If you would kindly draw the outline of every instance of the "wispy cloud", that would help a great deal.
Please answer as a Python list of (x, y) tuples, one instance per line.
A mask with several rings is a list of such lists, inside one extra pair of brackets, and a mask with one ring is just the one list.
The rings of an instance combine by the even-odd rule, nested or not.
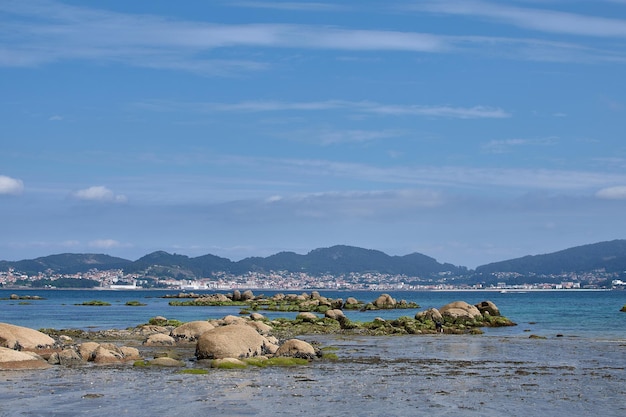
[[(126, 14), (98, 9), (79, 7), (43, 1), (0, 3), (0, 66), (36, 66), (68, 60), (115, 63), (143, 67), (186, 71), (207, 75), (230, 75), (244, 71), (258, 71), (272, 67), (268, 57), (259, 59), (253, 52), (262, 48), (309, 49), (361, 52), (463, 53), (500, 56), (509, 59), (557, 61), (624, 61), (623, 50), (604, 51), (573, 44), (532, 39), (514, 39), (479, 36), (447, 36), (442, 34), (295, 24), (216, 24), (208, 22), (168, 19), (151, 15)], [(536, 27), (549, 30), (555, 22), (566, 21), (552, 29), (582, 33), (585, 29), (592, 34), (622, 36), (623, 22), (618, 20), (580, 17), (561, 13), (507, 7), (484, 3), (485, 7), (471, 8), (455, 2), (427, 3), (426, 9), (442, 13), (473, 14), (512, 21), (520, 25), (531, 25), (537, 17)], [(250, 59), (243, 58), (233, 59), (231, 55), (219, 52), (229, 48), (239, 48), (247, 52)], [(295, 8), (299, 3), (280, 3)], [(271, 2), (264, 5), (278, 7)], [(311, 7), (318, 3), (304, 3)]]
[(88, 242), (87, 246), (91, 248), (104, 249), (110, 249), (114, 248), (129, 247), (133, 245), (123, 243), (113, 239), (99, 239)]
[(522, 139), (518, 138), (514, 139), (497, 140), (493, 140), (483, 145), (484, 150), (491, 153), (506, 153), (512, 151), (514, 148), (532, 146), (548, 146), (555, 145), (559, 138), (551, 137), (547, 138), (537, 139)]
[(257, 8), (279, 10), (294, 11), (317, 12), (345, 11), (350, 9), (348, 6), (331, 3), (313, 2), (308, 2), (304, 1), (300, 2), (280, 1), (231, 1), (227, 3), (230, 6), (253, 8)]
[(22, 193), (24, 188), (23, 180), (16, 179), (8, 176), (0, 175), (0, 195), (18, 195)]
[(424, 1), (410, 7), (419, 10), (425, 10), (438, 13), (481, 17), (490, 19), (500, 23), (509, 24), (523, 28), (544, 32), (583, 36), (604, 37), (613, 37), (622, 38), (626, 37), (626, 20), (578, 14), (546, 9), (518, 7), (506, 4), (483, 1), (460, 0), (434, 0)]
[(463, 119), (490, 118), (508, 118), (512, 115), (501, 108), (484, 106), (462, 107), (443, 105), (406, 105), (384, 104), (366, 101), (359, 102), (338, 100), (299, 102), (265, 101), (247, 101), (236, 103), (197, 102), (185, 102), (162, 100), (147, 100), (140, 102), (134, 103), (134, 107), (155, 111), (215, 112), (264, 112), (287, 111), (317, 111), (344, 110), (364, 113), (395, 116), (410, 116), (456, 118)]
[(106, 187), (102, 186), (93, 186), (88, 188), (76, 191), (71, 195), (78, 200), (91, 201), (101, 202), (124, 203), (127, 201), (127, 197), (123, 195), (116, 194), (111, 190)]

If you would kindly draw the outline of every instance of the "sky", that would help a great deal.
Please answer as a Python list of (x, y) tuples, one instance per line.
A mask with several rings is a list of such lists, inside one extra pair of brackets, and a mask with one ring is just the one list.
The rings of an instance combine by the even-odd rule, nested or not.
[(288, 251), (304, 254), (316, 248), (345, 244), (400, 255), (418, 252), (441, 261), (472, 268), (483, 264), (626, 237), (626, 0), (384, 1), (94, 1), (0, 0), (0, 259), (14, 261), (61, 253), (102, 253), (134, 260), (157, 249), (193, 257), (212, 253), (233, 260)]

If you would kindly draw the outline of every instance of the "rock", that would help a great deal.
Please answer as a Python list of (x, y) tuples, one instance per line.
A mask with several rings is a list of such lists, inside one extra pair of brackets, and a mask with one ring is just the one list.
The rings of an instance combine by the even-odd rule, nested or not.
[(94, 351), (93, 357), (93, 362), (97, 364), (103, 365), (112, 364), (117, 364), (122, 362), (123, 358), (122, 354), (116, 350), (111, 350), (101, 345)]
[(169, 334), (170, 330), (167, 327), (155, 325), (143, 325), (134, 330), (136, 331), (135, 332), (143, 336), (150, 336), (150, 335), (159, 333), (164, 334)]
[(138, 349), (133, 347), (123, 346), (122, 346), (118, 348), (123, 357), (123, 359), (127, 361), (130, 360), (138, 360), (142, 358), (140, 353)]
[(214, 328), (212, 324), (207, 321), (191, 321), (180, 326), (172, 330), (171, 335), (176, 341), (180, 341), (195, 342), (200, 336), (203, 333)]
[(11, 294), (9, 298), (11, 299), (9, 300), (19, 300), (20, 298), (20, 296), (16, 294)]
[(244, 301), (253, 300), (255, 296), (251, 290), (245, 290), (241, 295), (241, 300)]
[(299, 305), (303, 308), (312, 308), (316, 307), (320, 305), (320, 300), (318, 299), (313, 299), (309, 300), (303, 301)]
[(487, 313), (492, 316), (500, 316), (500, 313), (498, 308), (493, 302), (489, 301), (483, 301), (479, 303), (474, 306), (479, 310), (481, 314), (485, 315), (485, 313)]
[(289, 339), (279, 347), (274, 356), (284, 356), (307, 359), (313, 359), (317, 357), (317, 354), (315, 350), (312, 345), (304, 341), (297, 339)]
[(11, 349), (3, 347), (0, 347), (0, 370), (31, 370), (46, 369), (52, 366), (36, 354), (29, 352), (21, 352)]
[(256, 312), (251, 314), (250, 315), (250, 319), (256, 321), (261, 321), (265, 319), (265, 316), (261, 315), (263, 314), (257, 313)]
[(0, 347), (5, 347), (10, 349), (19, 350), (25, 349), (29, 350), (33, 350), (42, 348), (51, 347), (55, 344), (55, 340), (43, 333), (29, 328), (4, 323), (0, 323)]
[(248, 320), (242, 317), (240, 317), (232, 315), (228, 315), (224, 317), (219, 321), (222, 325), (231, 325), (235, 324), (239, 325), (243, 325), (247, 324)]
[(148, 362), (150, 366), (151, 365), (153, 366), (172, 367), (181, 367), (185, 366), (185, 363), (179, 360), (173, 358), (167, 357), (160, 357), (152, 360)]
[(237, 367), (244, 368), (248, 365), (246, 363), (238, 359), (234, 358), (220, 358), (212, 361), (211, 366), (213, 368), (220, 368)]
[(53, 352), (48, 359), (48, 363), (54, 365), (73, 366), (78, 365), (83, 363), (82, 358), (76, 350), (71, 348), (66, 348), (61, 351), (57, 352)]
[(441, 315), (440, 311), (435, 308), (430, 308), (428, 310), (416, 313), (415, 318), (417, 320), (422, 321), (426, 320), (430, 320), (436, 323), (439, 322), (440, 324), (443, 320), (442, 313)]
[(272, 327), (262, 322), (252, 321), (245, 323), (249, 326), (256, 330), (259, 334), (264, 335), (269, 335), (273, 329)]
[(86, 342), (79, 345), (78, 346), (78, 352), (81, 357), (83, 361), (92, 361), (96, 350), (100, 345), (99, 343), (93, 342)]
[(195, 299), (195, 301), (199, 303), (206, 302), (228, 302), (232, 300), (225, 295), (220, 293), (217, 293), (215, 294), (204, 295), (200, 297)]
[(336, 320), (339, 320), (340, 318), (345, 317), (345, 316), (342, 310), (338, 309), (330, 309), (325, 312), (325, 317)]
[(373, 303), (373, 304), (376, 308), (383, 309), (394, 308), (396, 304), (396, 301), (388, 294), (381, 294)]
[(176, 341), (173, 337), (165, 334), (158, 333), (153, 335), (149, 336), (147, 340), (143, 342), (143, 345), (148, 346), (170, 346), (175, 345)]
[(232, 297), (232, 301), (239, 302), (237, 301), (241, 301), (241, 292), (237, 289), (233, 291)]
[(314, 322), (318, 320), (318, 316), (313, 313), (309, 312), (303, 312), (298, 314), (296, 318), (297, 320), (301, 320), (307, 322)]
[(449, 317), (455, 319), (459, 318), (466, 319), (474, 319), (483, 315), (480, 312), (475, 306), (471, 305), (466, 302), (462, 301), (457, 301), (448, 304), (440, 308), (439, 311), (442, 316)]
[(251, 327), (238, 325), (228, 325), (215, 328), (204, 333), (200, 337), (196, 345), (196, 357), (199, 359), (213, 359), (233, 357), (234, 358), (243, 358), (261, 355), (265, 352), (264, 348), (267, 343), (266, 339)]
[(358, 305), (359, 303), (359, 302), (356, 298), (352, 297), (348, 297), (346, 300), (345, 305), (350, 306)]

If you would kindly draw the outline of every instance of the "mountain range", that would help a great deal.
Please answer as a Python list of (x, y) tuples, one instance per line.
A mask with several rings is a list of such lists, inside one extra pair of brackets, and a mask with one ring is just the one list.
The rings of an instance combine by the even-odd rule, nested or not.
[(499, 273), (513, 273), (525, 276), (557, 274), (570, 272), (583, 273), (601, 270), (626, 274), (626, 240), (614, 240), (570, 248), (549, 254), (529, 256), (482, 265), (473, 270), (448, 263), (440, 263), (433, 258), (419, 253), (414, 253), (402, 256), (390, 256), (380, 251), (342, 245), (312, 250), (306, 256), (292, 252), (282, 252), (266, 257), (252, 257), (234, 262), (228, 259), (209, 254), (191, 258), (187, 256), (159, 251), (148, 254), (134, 261), (102, 254), (60, 254), (13, 262), (0, 260), (0, 271), (6, 271), (10, 268), (29, 275), (48, 272), (67, 274), (83, 272), (96, 268), (100, 270), (123, 269), (125, 273), (135, 273), (155, 276), (191, 279), (211, 276), (215, 271), (236, 274), (276, 271), (303, 272), (313, 275), (329, 274), (334, 275), (373, 272), (414, 277), (431, 278), (444, 276), (457, 277), (484, 277)]

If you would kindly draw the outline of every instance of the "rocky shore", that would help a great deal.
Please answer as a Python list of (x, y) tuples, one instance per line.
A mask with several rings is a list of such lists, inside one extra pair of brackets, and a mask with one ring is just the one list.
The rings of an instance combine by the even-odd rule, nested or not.
[[(254, 366), (295, 365), (315, 360), (334, 360), (334, 355), (321, 348), (298, 338), (303, 335), (322, 334), (367, 335), (371, 336), (444, 333), (459, 334), (481, 334), (480, 328), (488, 326), (510, 326), (515, 324), (501, 315), (494, 303), (487, 301), (472, 305), (462, 301), (455, 301), (437, 309), (433, 308), (416, 313), (414, 317), (403, 316), (393, 320), (377, 318), (370, 322), (352, 322), (344, 315), (342, 307), (360, 304), (349, 299), (342, 301), (325, 299), (315, 293), (295, 297), (292, 301), (302, 309), (312, 306), (324, 306), (324, 310), (301, 311), (295, 319), (268, 319), (257, 311), (239, 316), (227, 316), (217, 320), (195, 321), (184, 323), (156, 316), (147, 323), (129, 329), (96, 331), (42, 329), (36, 330), (0, 322), (0, 370), (13, 369), (44, 369), (55, 366), (115, 365), (178, 367), (189, 372), (199, 372), (210, 367), (226, 368)], [(393, 308), (407, 303), (398, 302), (384, 293), (372, 304), (374, 308)], [(234, 297), (220, 302), (242, 302), (234, 292)], [(257, 302), (261, 299), (253, 297), (246, 300)], [(290, 300), (291, 296), (283, 296), (281, 300)]]

